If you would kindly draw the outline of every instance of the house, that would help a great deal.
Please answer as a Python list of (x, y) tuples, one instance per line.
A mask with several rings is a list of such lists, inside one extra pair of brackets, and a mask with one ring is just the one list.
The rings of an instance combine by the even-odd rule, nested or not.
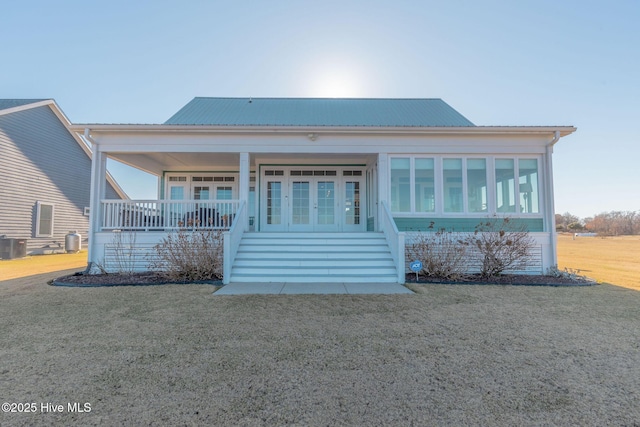
[[(88, 236), (91, 174), (91, 150), (80, 137), (69, 129), (70, 123), (53, 99), (0, 99), (0, 235), (8, 239), (19, 239), (26, 242), (25, 252), (31, 254), (51, 253), (64, 251), (65, 237), (70, 231), (78, 231), (84, 239)], [(105, 182), (102, 186), (106, 196), (112, 199), (127, 198), (125, 194), (108, 174), (103, 174)]]
[[(514, 223), (524, 225), (536, 241), (536, 258), (527, 272), (539, 275), (556, 264), (552, 161), (553, 145), (576, 130), (570, 126), (476, 126), (441, 99), (305, 99), (271, 98), (195, 98), (163, 124), (126, 125), (108, 124), (73, 125), (73, 129), (94, 145), (90, 261), (111, 268), (118, 253), (113, 231), (127, 230), (136, 234), (130, 240), (140, 261), (136, 267), (143, 270), (152, 247), (171, 231), (181, 228), (209, 228), (225, 230), (225, 282), (352, 281), (404, 282), (406, 240), (416, 233), (443, 228), (466, 232), (491, 215), (509, 216)], [(105, 162), (109, 157), (161, 177), (158, 200), (111, 200), (104, 190)]]

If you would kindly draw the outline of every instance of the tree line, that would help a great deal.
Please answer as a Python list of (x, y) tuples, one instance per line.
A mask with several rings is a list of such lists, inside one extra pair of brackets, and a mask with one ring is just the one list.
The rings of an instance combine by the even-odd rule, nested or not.
[(557, 231), (576, 232), (591, 232), (606, 236), (625, 235), (636, 235), (640, 234), (640, 211), (611, 211), (601, 213), (592, 217), (584, 218), (580, 218), (567, 212), (567, 213), (555, 215)]

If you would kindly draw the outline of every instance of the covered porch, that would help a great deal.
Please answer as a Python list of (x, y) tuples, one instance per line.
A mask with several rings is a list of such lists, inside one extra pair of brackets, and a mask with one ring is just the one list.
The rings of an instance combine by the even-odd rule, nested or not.
[[(386, 155), (349, 153), (339, 154), (275, 154), (242, 152), (234, 153), (135, 152), (106, 150), (97, 144), (99, 154), (94, 157), (94, 173), (91, 216), (92, 232), (89, 259), (98, 262), (115, 258), (117, 249), (113, 243), (115, 233), (135, 234), (136, 269), (143, 270), (154, 246), (170, 233), (179, 230), (220, 230), (224, 236), (224, 282), (228, 283), (243, 236), (247, 233), (353, 233), (375, 232), (393, 241), (393, 282), (404, 283), (404, 245), (400, 240), (404, 233), (399, 233), (387, 208), (386, 221), (379, 221), (379, 168), (380, 159), (386, 161)], [(109, 158), (158, 176), (157, 198), (145, 200), (112, 200), (101, 197), (100, 177), (104, 172)], [(359, 259), (354, 261), (354, 268), (358, 268)], [(385, 243), (386, 252), (391, 251)]]

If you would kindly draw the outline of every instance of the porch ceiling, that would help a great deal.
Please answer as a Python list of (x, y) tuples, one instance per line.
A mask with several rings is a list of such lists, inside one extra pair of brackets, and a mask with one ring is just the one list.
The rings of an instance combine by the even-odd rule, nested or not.
[[(239, 153), (211, 153), (201, 152), (171, 153), (109, 153), (109, 157), (128, 165), (159, 176), (165, 171), (201, 171), (213, 168), (228, 168), (232, 170), (239, 169)], [(251, 157), (251, 165), (255, 164), (256, 159), (262, 162), (307, 163), (367, 163), (375, 160), (376, 155), (350, 154), (313, 154), (315, 155), (290, 153), (286, 154), (267, 154), (261, 153)]]

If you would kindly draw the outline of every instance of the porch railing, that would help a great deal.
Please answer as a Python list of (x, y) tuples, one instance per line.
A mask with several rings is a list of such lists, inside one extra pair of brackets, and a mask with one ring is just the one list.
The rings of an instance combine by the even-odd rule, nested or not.
[(405, 233), (398, 230), (390, 210), (386, 202), (382, 201), (382, 215), (380, 224), (389, 246), (392, 257), (396, 266), (398, 277), (398, 283), (405, 283), (405, 271), (406, 267), (405, 254)]
[(102, 231), (119, 229), (124, 230), (156, 231), (184, 228), (195, 229), (199, 228), (214, 229), (229, 229), (234, 220), (240, 205), (240, 200), (102, 200), (100, 208), (100, 222)]

